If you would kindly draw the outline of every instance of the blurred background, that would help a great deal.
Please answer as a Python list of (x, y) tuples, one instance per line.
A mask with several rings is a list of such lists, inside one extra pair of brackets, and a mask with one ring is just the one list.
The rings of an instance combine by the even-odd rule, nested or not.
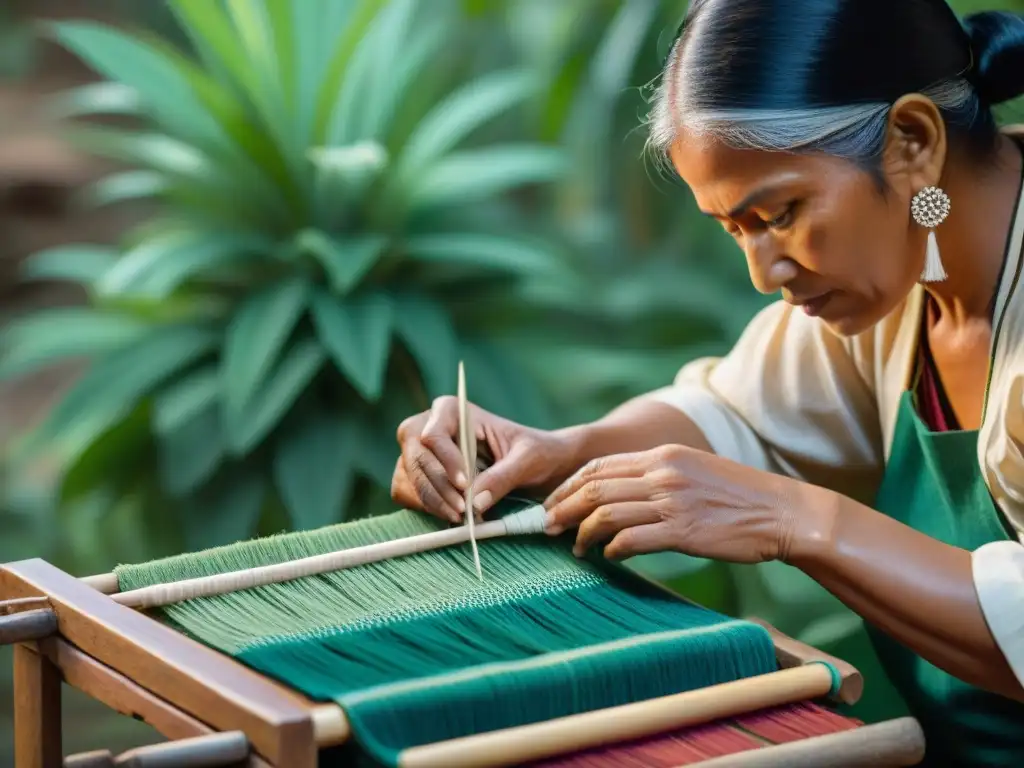
[[(306, 529), (393, 509), (388, 495), (398, 421), (454, 390), (457, 360), (466, 360), (470, 399), (504, 416), (540, 427), (556, 427), (593, 418), (633, 395), (665, 384), (689, 358), (723, 352), (766, 300), (750, 286), (742, 256), (717, 224), (698, 215), (685, 188), (645, 158), (643, 120), (651, 83), (686, 8), (684, 0), (51, 0), (0, 0), (0, 562), (40, 556), (77, 575), (281, 530)], [(709, 607), (734, 615), (756, 615), (863, 668), (867, 694), (854, 713), (869, 720), (898, 715), (902, 705), (876, 673), (860, 621), (803, 575), (781, 564), (733, 567), (669, 554), (633, 560), (632, 565)], [(71, 695), (65, 697), (65, 753), (156, 741), (150, 729)], [(0, 649), (0, 766), (12, 765), (10, 653)], [(1024, 11), (1024, 0), (952, 2), (958, 13), (995, 8)], [(1021, 120), (1019, 104), (1002, 110), (1001, 120)]]

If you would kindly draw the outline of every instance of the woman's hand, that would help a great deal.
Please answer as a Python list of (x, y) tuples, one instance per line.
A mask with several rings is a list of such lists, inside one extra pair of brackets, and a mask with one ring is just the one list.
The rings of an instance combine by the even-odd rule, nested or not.
[[(741, 563), (789, 559), (793, 545), (818, 534), (826, 512), (816, 495), (826, 492), (787, 478), (755, 470), (703, 451), (672, 445), (641, 452), (611, 456), (590, 462), (547, 498), (548, 531), (552, 536), (579, 525), (575, 549), (577, 556), (599, 543), (607, 543), (603, 554), (616, 559), (660, 551), (676, 551), (694, 556)], [(815, 515), (815, 503), (823, 515)]]
[[(406, 419), (399, 427), (397, 435), (402, 451), (394, 473), (391, 492), (393, 500), (404, 507), (420, 510), (455, 523), (462, 521), (467, 480), (458, 441), (458, 403), (455, 397), (448, 396), (437, 399), (430, 410)], [(474, 485), (474, 508), (479, 516), (513, 490), (546, 494), (571, 472), (573, 450), (568, 439), (558, 434), (525, 427), (469, 404), (478, 443), (478, 455), (487, 454), (493, 459), (490, 466), (479, 474)]]

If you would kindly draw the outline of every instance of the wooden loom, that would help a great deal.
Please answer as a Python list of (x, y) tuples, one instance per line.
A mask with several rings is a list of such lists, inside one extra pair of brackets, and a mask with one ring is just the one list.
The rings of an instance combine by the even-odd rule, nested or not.
[[(15, 724), (15, 768), (94, 768), (120, 766), (249, 766), (263, 768), (314, 768), (319, 750), (345, 743), (351, 734), (340, 706), (313, 702), (233, 660), (112, 599), (117, 580), (104, 576), (79, 580), (39, 559), (6, 564), (0, 571), (0, 592), (8, 615), (0, 618), (0, 644), (14, 644)], [(667, 697), (409, 750), (402, 764), (408, 768), (512, 765), (665, 732), (782, 704), (823, 699), (833, 686), (830, 671), (814, 661), (828, 661), (842, 673), (838, 700), (846, 704), (857, 702), (864, 686), (860, 673), (850, 665), (792, 639), (765, 624), (773, 635), (780, 672)], [(909, 766), (923, 759), (923, 739), (917, 723), (907, 718), (780, 746), (769, 746), (705, 765), (758, 768), (781, 767)], [(121, 713), (145, 721), (172, 742), (116, 758), (106, 753), (64, 759), (61, 750), (60, 696), (63, 682)]]
[[(315, 768), (322, 752), (350, 742), (350, 726), (340, 705), (315, 702), (221, 653), (191, 639), (142, 612), (145, 607), (341, 568), (430, 548), (507, 534), (496, 521), (459, 528), (317, 558), (310, 564), (287, 563), (280, 569), (262, 569), (175, 586), (121, 593), (114, 574), (78, 579), (37, 558), (0, 567), (0, 644), (14, 644), (15, 724), (15, 768), (71, 768), (245, 766), (256, 768)], [(399, 762), (406, 768), (452, 768), (520, 765), (676, 731), (790, 703), (834, 700), (849, 704), (858, 701), (864, 685), (860, 673), (850, 665), (786, 636), (761, 621), (771, 634), (780, 671), (673, 695), (408, 749)], [(850, 724), (841, 732), (755, 748), (699, 763), (707, 768), (905, 766), (917, 764), (924, 756), (923, 735), (915, 720), (904, 718), (875, 725)], [(117, 756), (105, 751), (66, 758), (62, 755), (60, 705), (62, 684), (70, 685), (119, 712), (147, 722), (170, 741)], [(473, 440), (463, 434), (463, 454), (475, 468)], [(836, 688), (831, 671), (820, 660), (838, 670), (842, 683)]]

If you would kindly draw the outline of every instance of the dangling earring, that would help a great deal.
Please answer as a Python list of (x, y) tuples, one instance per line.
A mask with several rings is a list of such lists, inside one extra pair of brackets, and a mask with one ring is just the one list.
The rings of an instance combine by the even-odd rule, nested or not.
[(920, 282), (933, 282), (945, 280), (948, 276), (942, 263), (935, 232), (935, 228), (943, 222), (950, 212), (950, 199), (942, 189), (931, 185), (919, 191), (912, 200), (911, 210), (913, 218), (919, 225), (928, 229), (925, 265), (920, 276)]

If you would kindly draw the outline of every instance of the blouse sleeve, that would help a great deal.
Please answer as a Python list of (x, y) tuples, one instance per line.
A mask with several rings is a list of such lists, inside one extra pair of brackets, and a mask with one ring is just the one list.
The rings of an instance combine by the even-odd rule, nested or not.
[(993, 637), (1019, 682), (1024, 686), (1024, 547), (1018, 541), (997, 541), (982, 546), (972, 553), (973, 577), (982, 611)]
[(851, 341), (834, 334), (825, 325), (784, 302), (773, 303), (756, 315), (725, 357), (696, 359), (682, 367), (672, 384), (650, 393), (650, 397), (680, 409), (701, 429), (716, 454), (753, 467), (798, 478), (862, 500), (871, 498), (880, 479), (884, 458), (879, 417), (871, 369), (874, 356), (870, 340)]

